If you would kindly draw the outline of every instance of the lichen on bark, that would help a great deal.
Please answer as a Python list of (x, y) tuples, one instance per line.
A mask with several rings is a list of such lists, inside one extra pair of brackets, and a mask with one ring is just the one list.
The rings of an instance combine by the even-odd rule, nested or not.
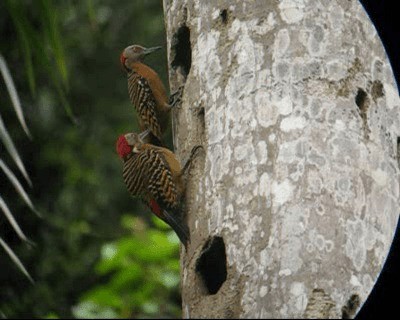
[[(191, 233), (191, 243), (187, 251), (181, 251), (183, 317), (305, 317), (312, 301), (322, 301), (321, 310), (330, 317), (341, 317), (344, 311), (352, 317), (368, 296), (381, 270), (392, 241), (399, 211), (399, 169), (400, 103), (391, 68), (378, 35), (359, 2), (352, 1), (305, 0), (270, 2), (258, 0), (230, 1), (224, 0), (212, 1), (164, 0), (164, 6), (170, 63), (175, 60), (179, 31), (189, 29), (190, 67), (188, 73), (180, 64), (170, 65), (170, 81), (172, 89), (185, 85), (181, 109), (174, 110), (174, 144), (178, 155), (184, 159), (194, 145), (202, 144), (205, 150), (196, 160), (190, 173), (187, 192), (187, 220)], [(225, 245), (227, 277), (216, 293), (209, 293), (196, 267), (207, 242), (215, 236), (222, 237)], [(355, 294), (361, 302), (353, 308), (344, 308)]]

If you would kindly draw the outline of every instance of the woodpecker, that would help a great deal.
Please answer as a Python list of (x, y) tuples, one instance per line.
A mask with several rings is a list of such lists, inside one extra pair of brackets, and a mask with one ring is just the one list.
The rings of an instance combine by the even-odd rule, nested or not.
[(168, 115), (171, 108), (177, 104), (180, 99), (175, 96), (181, 94), (181, 90), (174, 94), (168, 99), (165, 88), (158, 74), (150, 67), (143, 63), (144, 58), (149, 54), (157, 50), (161, 49), (161, 47), (146, 48), (139, 45), (132, 45), (125, 48), (120, 55), (120, 61), (123, 67), (127, 71), (129, 97), (139, 116), (139, 123), (141, 131), (149, 128), (151, 132), (149, 136), (150, 142), (159, 146), (163, 146), (162, 139), (162, 135), (166, 130), (168, 123)]
[(182, 168), (174, 153), (168, 149), (143, 142), (143, 137), (147, 134), (145, 130), (144, 134), (129, 133), (119, 136), (116, 145), (117, 152), (119, 156), (123, 161), (123, 178), (128, 190), (132, 196), (139, 197), (143, 200), (153, 213), (172, 227), (178, 236), (180, 240), (186, 247), (189, 240), (189, 232), (187, 227), (182, 220), (182, 202), (185, 188), (184, 181), (184, 175), (191, 163), (196, 152), (201, 146), (193, 148), (191, 155)]

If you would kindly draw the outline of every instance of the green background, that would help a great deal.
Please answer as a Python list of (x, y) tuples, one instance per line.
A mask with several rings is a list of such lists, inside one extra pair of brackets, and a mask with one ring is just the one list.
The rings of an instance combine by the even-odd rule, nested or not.
[[(18, 256), (34, 280), (34, 285), (29, 281), (0, 247), (0, 317), (69, 318), (113, 317), (132, 318), (180, 317), (179, 266), (179, 241), (168, 226), (151, 216), (150, 212), (140, 202), (130, 197), (122, 180), (122, 164), (115, 151), (115, 142), (119, 134), (137, 130), (136, 115), (128, 97), (126, 75), (119, 62), (119, 54), (127, 45), (163, 46), (163, 50), (156, 52), (145, 61), (160, 74), (167, 88), (166, 45), (162, 1), (158, 0), (59, 0), (17, 1), (0, 1), (0, 52), (6, 61), (20, 98), (28, 126), (33, 136), (32, 141), (25, 135), (16, 117), (4, 82), (0, 79), (0, 113), (33, 182), (32, 189), (28, 186), (0, 141), (0, 155), (23, 184), (42, 218), (38, 218), (19, 197), (4, 174), (0, 171), (0, 194), (7, 203), (19, 225), (34, 245), (30, 245), (20, 240), (4, 216), (0, 212), (0, 235)], [(170, 147), (171, 143), (170, 129), (167, 134)]]

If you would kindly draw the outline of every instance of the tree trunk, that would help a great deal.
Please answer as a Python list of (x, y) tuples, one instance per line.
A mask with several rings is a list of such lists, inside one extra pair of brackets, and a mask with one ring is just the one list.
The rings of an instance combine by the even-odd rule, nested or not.
[(368, 296), (380, 272), (391, 245), (399, 213), (399, 185), (400, 103), (392, 72), (380, 40), (371, 22), (358, 1), (336, 0), (292, 0), (272, 1), (258, 0), (214, 1), (164, 0), (170, 70), (170, 82), (172, 90), (185, 85), (181, 108), (174, 111), (173, 127), (175, 150), (182, 161), (187, 158), (193, 146), (201, 144), (205, 150), (199, 153), (190, 170), (186, 195), (187, 219), (192, 239), (187, 251), (181, 250), (183, 316), (196, 318), (249, 317), (353, 317)]

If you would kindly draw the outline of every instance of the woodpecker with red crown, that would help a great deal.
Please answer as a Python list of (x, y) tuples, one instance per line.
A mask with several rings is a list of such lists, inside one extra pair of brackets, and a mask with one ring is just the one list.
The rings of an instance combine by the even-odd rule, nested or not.
[(174, 94), (168, 99), (165, 88), (158, 74), (150, 67), (143, 63), (144, 58), (155, 51), (161, 49), (161, 47), (146, 48), (139, 45), (132, 45), (125, 48), (120, 55), (120, 61), (127, 73), (129, 97), (137, 112), (139, 117), (139, 123), (141, 131), (150, 129), (149, 139), (151, 143), (159, 146), (163, 146), (162, 135), (167, 128), (169, 122), (168, 119), (169, 112), (180, 100), (181, 90)]
[(182, 210), (182, 199), (184, 195), (184, 175), (191, 163), (196, 152), (201, 146), (193, 148), (191, 155), (182, 168), (174, 153), (165, 148), (142, 142), (143, 138), (149, 133), (149, 129), (140, 134), (129, 133), (119, 136), (116, 145), (117, 152), (119, 156), (123, 161), (123, 178), (128, 190), (132, 196), (139, 197), (144, 201), (154, 214), (172, 227), (178, 236), (180, 240), (186, 247), (189, 240), (189, 232), (187, 226), (183, 223)]

